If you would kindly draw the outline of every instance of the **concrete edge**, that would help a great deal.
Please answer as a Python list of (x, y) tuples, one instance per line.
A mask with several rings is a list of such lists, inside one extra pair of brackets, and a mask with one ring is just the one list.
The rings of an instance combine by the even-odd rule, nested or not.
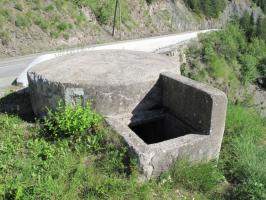
[(204, 30), (193, 32), (189, 32), (183, 33), (164, 36), (160, 36), (142, 39), (123, 41), (116, 43), (112, 43), (94, 46), (89, 47), (80, 49), (75, 49), (67, 51), (53, 53), (42, 55), (38, 57), (18, 76), (16, 80), (16, 84), (26, 87), (28, 86), (27, 74), (28, 70), (42, 62), (64, 55), (96, 50), (104, 50), (117, 49), (132, 50), (148, 52), (155, 52), (159, 49), (164, 48), (168, 46), (174, 45), (193, 39), (197, 38), (199, 34), (213, 31), (217, 31), (217, 29), (212, 29), (208, 30)]

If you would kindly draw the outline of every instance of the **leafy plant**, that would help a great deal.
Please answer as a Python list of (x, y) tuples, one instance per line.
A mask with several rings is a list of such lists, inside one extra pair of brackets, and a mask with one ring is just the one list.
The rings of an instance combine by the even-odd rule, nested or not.
[(102, 139), (102, 134), (97, 133), (99, 126), (102, 121), (101, 116), (91, 109), (90, 103), (83, 107), (80, 105), (70, 106), (72, 105), (64, 105), (60, 103), (55, 111), (49, 110), (47, 115), (44, 119), (42, 126), (42, 131), (41, 129), (42, 134), (49, 138), (54, 140), (62, 138), (70, 138), (74, 142), (78, 142), (87, 144), (92, 150), (98, 150), (100, 147), (100, 143)]

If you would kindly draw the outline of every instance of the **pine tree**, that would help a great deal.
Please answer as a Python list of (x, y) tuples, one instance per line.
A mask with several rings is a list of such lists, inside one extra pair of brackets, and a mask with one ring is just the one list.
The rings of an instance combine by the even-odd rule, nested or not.
[(257, 22), (257, 30), (256, 32), (258, 37), (266, 41), (266, 18), (264, 17), (265, 18), (260, 17)]

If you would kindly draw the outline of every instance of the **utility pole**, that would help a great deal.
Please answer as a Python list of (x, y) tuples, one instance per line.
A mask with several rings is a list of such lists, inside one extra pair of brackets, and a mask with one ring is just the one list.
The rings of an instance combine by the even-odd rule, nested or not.
[(121, 14), (121, 4), (120, 0), (119, 1), (119, 25), (120, 37), (120, 41), (122, 39), (121, 26), (122, 17)]
[(117, 15), (117, 11), (119, 8), (119, 24), (120, 38), (120, 40), (122, 36), (121, 33), (121, 23), (122, 19), (121, 12), (121, 5), (120, 0), (116, 0), (115, 7), (114, 17), (113, 22), (113, 28), (112, 35), (114, 38), (115, 34), (116, 21)]

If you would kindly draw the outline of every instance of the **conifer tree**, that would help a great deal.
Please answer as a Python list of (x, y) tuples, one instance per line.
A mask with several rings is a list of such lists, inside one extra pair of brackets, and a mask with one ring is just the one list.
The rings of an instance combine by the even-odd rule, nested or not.
[(264, 17), (265, 18), (260, 17), (257, 22), (257, 30), (256, 32), (258, 37), (266, 41), (266, 18)]

